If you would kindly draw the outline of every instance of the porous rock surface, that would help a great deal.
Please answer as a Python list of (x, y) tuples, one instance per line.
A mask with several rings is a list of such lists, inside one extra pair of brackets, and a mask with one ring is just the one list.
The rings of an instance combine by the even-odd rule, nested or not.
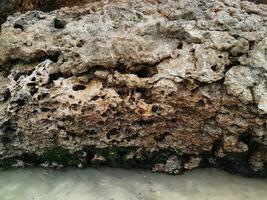
[(16, 12), (25, 12), (31, 10), (36, 10), (49, 11), (57, 9), (61, 7), (68, 6), (82, 5), (82, 4), (90, 2), (94, 2), (98, 0), (0, 0), (0, 23), (4, 22), (7, 16), (12, 14)]
[(237, 0), (233, 1), (227, 0), (161, 0), (157, 1), (143, 0), (125, 1), (124, 0), (92, 2), (79, 7), (63, 8), (47, 13), (40, 11), (30, 11), (24, 14), (17, 13), (8, 17), (6, 22), (1, 26), (0, 45), (0, 162), (2, 166), (23, 166), (31, 164), (46, 166), (76, 165), (80, 167), (101, 164), (119, 167), (141, 167), (172, 174), (176, 174), (199, 167), (219, 167), (248, 176), (267, 176), (267, 5)]

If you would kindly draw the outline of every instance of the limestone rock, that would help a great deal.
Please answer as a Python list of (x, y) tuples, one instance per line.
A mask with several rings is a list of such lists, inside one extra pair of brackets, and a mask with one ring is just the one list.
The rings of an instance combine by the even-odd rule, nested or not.
[(4, 22), (7, 16), (12, 14), (16, 12), (25, 12), (31, 10), (36, 10), (49, 11), (53, 10), (58, 9), (61, 7), (67, 6), (71, 7), (72, 6), (76, 6), (91, 2), (98, 1), (96, 0), (1, 0), (0, 3), (0, 23)]
[(267, 34), (267, 5), (244, 1), (212, 0), (202, 1), (198, 0), (134, 1), (117, 0), (90, 2), (79, 7), (65, 8), (49, 12), (35, 11), (9, 16), (1, 28), (0, 47), (0, 158), (2, 165), (12, 163), (36, 164), (50, 166), (73, 165), (86, 166), (99, 161), (103, 164), (122, 167), (141, 167), (175, 174), (198, 167), (218, 167), (249, 176), (267, 176), (267, 141)]

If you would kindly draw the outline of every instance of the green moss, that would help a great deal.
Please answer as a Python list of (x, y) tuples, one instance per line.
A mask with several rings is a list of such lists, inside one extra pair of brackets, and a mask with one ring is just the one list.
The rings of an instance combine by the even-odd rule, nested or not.
[(127, 160), (127, 155), (133, 151), (137, 150), (135, 148), (127, 147), (112, 147), (114, 148), (96, 149), (96, 148), (91, 151), (95, 154), (97, 154), (103, 156), (106, 160), (107, 163), (106, 164), (113, 167), (121, 167), (128, 168), (131, 161)]
[(16, 163), (16, 159), (12, 158), (6, 158), (0, 161), (0, 168), (3, 169), (7, 169), (12, 168), (12, 165)]
[(182, 153), (179, 149), (173, 150), (161, 150), (160, 152), (154, 151), (156, 152), (151, 152), (148, 150), (144, 149), (140, 151), (139, 152), (140, 156), (137, 158), (138, 157), (129, 158), (130, 153), (135, 153), (137, 150), (137, 148), (131, 147), (116, 147), (100, 149), (95, 148), (91, 147), (90, 149), (93, 153), (98, 155), (104, 157), (106, 160), (104, 164), (108, 166), (114, 167), (131, 168), (151, 168), (156, 164), (160, 163), (165, 164), (170, 156), (173, 155), (177, 155), (179, 158), (182, 154)]
[(174, 150), (175, 152), (178, 156), (182, 156), (183, 154), (182, 150), (180, 149), (176, 149)]
[(45, 163), (43, 162), (62, 164), (60, 165), (67, 166), (80, 166), (85, 167), (86, 165), (86, 160), (84, 157), (83, 158), (79, 152), (71, 153), (67, 150), (62, 148), (59, 148), (55, 149), (51, 149), (44, 151), (45, 152), (41, 155), (36, 157), (36, 163)]
[[(139, 151), (140, 156), (137, 158), (136, 156), (130, 157), (128, 156), (132, 153), (135, 154), (138, 148), (134, 147), (121, 147), (103, 148), (101, 149), (90, 146), (83, 151), (71, 153), (68, 149), (58, 148), (44, 150), (41, 155), (31, 154), (24, 154), (20, 156), (13, 158), (5, 159), (0, 162), (0, 167), (5, 169), (10, 168), (16, 163), (16, 160), (20, 160), (24, 161), (28, 165), (35, 165), (37, 166), (44, 163), (61, 165), (65, 167), (67, 166), (84, 167), (91, 165), (99, 165), (104, 164), (108, 166), (114, 167), (127, 168), (152, 168), (155, 164), (160, 163), (165, 164), (170, 155), (181, 155), (181, 151), (177, 150), (178, 151), (168, 150), (163, 150), (159, 152), (151, 152), (145, 149)], [(91, 160), (96, 154), (105, 158), (105, 162), (95, 163), (91, 163)], [(87, 152), (87, 156), (84, 155), (84, 151)]]

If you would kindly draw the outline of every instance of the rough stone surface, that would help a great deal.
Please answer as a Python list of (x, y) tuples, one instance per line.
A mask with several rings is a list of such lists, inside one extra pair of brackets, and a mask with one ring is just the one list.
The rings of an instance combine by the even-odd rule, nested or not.
[(267, 5), (237, 0), (233, 1), (227, 0), (169, 0), (157, 1), (141, 0), (128, 1), (118, 0), (91, 2), (80, 7), (64, 8), (47, 13), (35, 11), (9, 16), (1, 28), (0, 45), (0, 156), (3, 165), (26, 165), (34, 163), (51, 167), (69, 165), (83, 166), (104, 164), (119, 167), (142, 167), (172, 174), (176, 174), (199, 167), (219, 167), (248, 176), (267, 176)]
[(4, 22), (7, 16), (16, 12), (25, 12), (31, 10), (36, 10), (49, 11), (57, 9), (61, 7), (68, 6), (70, 7), (73, 6), (81, 5), (90, 2), (94, 2), (98, 0), (0, 0), (0, 23)]

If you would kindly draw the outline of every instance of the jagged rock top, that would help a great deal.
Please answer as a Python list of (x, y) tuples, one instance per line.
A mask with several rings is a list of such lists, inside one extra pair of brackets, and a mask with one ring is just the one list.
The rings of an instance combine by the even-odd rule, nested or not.
[[(225, 79), (224, 83), (227, 87), (229, 93), (239, 98), (246, 103), (257, 103), (260, 110), (267, 113), (266, 102), (266, 77), (267, 63), (266, 59), (267, 39), (267, 5), (258, 5), (248, 2), (222, 0), (214, 1), (184, 0), (186, 1), (140, 1), (105, 3), (100, 2), (91, 4), (87, 7), (63, 9), (47, 13), (34, 11), (21, 15), (10, 16), (7, 22), (3, 24), (0, 40), (0, 63), (3, 69), (4, 64), (17, 59), (29, 62), (37, 57), (47, 58), (52, 57), (58, 57), (56, 63), (52, 63), (53, 67), (50, 67), (53, 73), (61, 73), (74, 75), (85, 71), (94, 66), (102, 66), (106, 68), (115, 68), (119, 63), (133, 69), (135, 65), (158, 65), (159, 73), (152, 78), (154, 82), (164, 76), (173, 79), (185, 79), (192, 78), (205, 83), (209, 83)], [(235, 63), (231, 62), (232, 57), (237, 57)]]

